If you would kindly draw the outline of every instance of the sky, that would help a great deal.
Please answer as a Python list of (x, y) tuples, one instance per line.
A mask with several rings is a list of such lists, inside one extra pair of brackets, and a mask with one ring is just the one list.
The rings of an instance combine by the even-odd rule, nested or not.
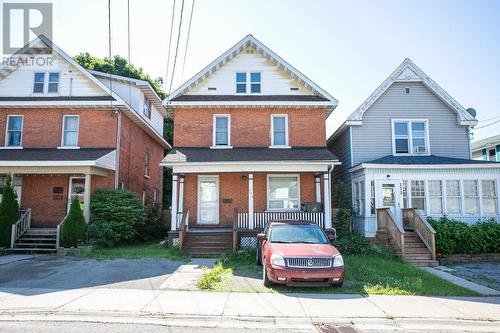
[[(245, 36), (251, 34), (337, 99), (340, 103), (327, 121), (327, 136), (351, 114), (405, 58), (409, 58), (453, 97), (466, 108), (473, 107), (477, 110), (479, 123), (473, 133), (476, 140), (500, 133), (500, 0), (421, 0), (417, 1), (395, 0), (340, 1), (300, 0), (195, 0), (189, 43), (186, 54), (187, 29), (193, 0), (185, 0), (182, 27), (172, 91)], [(100, 57), (108, 56), (108, 0), (54, 0), (54, 42), (71, 56), (85, 51)], [(166, 71), (173, 0), (130, 0), (131, 62), (153, 77), (165, 77)], [(127, 57), (127, 0), (111, 0), (112, 53)], [(182, 0), (176, 0), (173, 41), (176, 41)], [(182, 65), (186, 53), (184, 69)]]

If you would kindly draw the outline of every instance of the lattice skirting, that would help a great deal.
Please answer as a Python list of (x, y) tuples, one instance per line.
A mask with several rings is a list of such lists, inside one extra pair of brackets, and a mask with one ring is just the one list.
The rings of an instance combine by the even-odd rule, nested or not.
[(175, 247), (179, 247), (179, 238), (170, 238), (170, 246)]
[(239, 246), (241, 249), (246, 248), (256, 248), (257, 246), (257, 241), (256, 237), (240, 237)]

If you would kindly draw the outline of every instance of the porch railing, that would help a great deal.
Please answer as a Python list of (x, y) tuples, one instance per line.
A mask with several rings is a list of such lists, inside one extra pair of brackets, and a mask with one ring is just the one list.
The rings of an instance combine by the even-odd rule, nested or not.
[(60, 246), (61, 240), (61, 236), (62, 228), (69, 214), (67, 214), (63, 219), (57, 226), (56, 231), (56, 248), (59, 248)]
[(405, 247), (404, 240), (405, 232), (403, 228), (398, 224), (395, 217), (389, 208), (378, 208), (377, 211), (377, 229), (381, 236), (385, 238), (385, 232), (387, 237), (387, 243), (403, 258), (405, 254)]
[(11, 248), (15, 247), (14, 246), (15, 241), (25, 232), (30, 228), (31, 218), (31, 209), (29, 208), (21, 211), (21, 216), (19, 220), (14, 224), (12, 225), (11, 230)]
[(435, 239), (435, 231), (422, 214), (418, 210), (411, 208), (404, 208), (403, 211), (403, 222), (406, 229), (414, 230), (419, 237), (431, 253), (432, 257), (432, 261), (436, 259)]
[[(263, 229), (269, 221), (290, 220), (300, 220), (309, 221), (313, 222), (317, 224), (322, 228), (324, 228), (324, 212), (313, 212), (315, 213), (307, 212), (253, 212), (253, 218), (254, 224), (253, 229)], [(250, 229), (249, 220), (249, 212), (242, 212), (237, 214), (237, 224), (239, 229)]]
[(182, 221), (185, 215), (186, 217), (186, 222), (185, 220), (186, 226), (186, 230), (190, 229), (189, 228), (189, 210), (186, 212), (178, 212), (176, 216), (177, 218), (176, 225), (176, 229), (179, 230), (181, 226)]
[(187, 210), (186, 213), (181, 215), (182, 218), (179, 227), (179, 249), (182, 250), (184, 249), (184, 245), (186, 234), (187, 229), (189, 221), (189, 210)]

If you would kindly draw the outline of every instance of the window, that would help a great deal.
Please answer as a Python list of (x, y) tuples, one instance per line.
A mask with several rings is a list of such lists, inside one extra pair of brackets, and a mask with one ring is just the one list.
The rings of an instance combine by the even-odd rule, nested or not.
[(155, 188), (153, 190), (153, 204), (156, 204), (157, 202), (158, 194), (158, 190), (159, 189)]
[(59, 79), (59, 73), (49, 73), (48, 92), (49, 93), (58, 93)]
[(150, 119), (151, 117), (151, 101), (146, 98), (144, 98), (143, 113), (146, 116)]
[(463, 180), (464, 192), (464, 213), (468, 215), (477, 215), (479, 212), (479, 203), (478, 184), (478, 180)]
[(354, 208), (356, 216), (359, 216), (360, 214), (360, 193), (359, 182), (354, 182)]
[(425, 185), (423, 180), (413, 180), (415, 181), (411, 181), (411, 200), (412, 208), (417, 209), (423, 211), (425, 211)]
[(251, 90), (250, 88), (251, 93), (261, 93), (261, 73), (257, 72), (256, 73), (252, 73), (250, 74), (251, 80)]
[(286, 175), (282, 176), (272, 175), (268, 175), (268, 210), (298, 210), (300, 206), (300, 202), (299, 195), (300, 191), (299, 186), (299, 175)]
[(496, 161), (496, 148), (492, 148), (494, 149), (489, 149), (488, 152), (488, 160), (491, 161)]
[(146, 204), (146, 191), (144, 190), (142, 190), (142, 205), (145, 206)]
[(439, 180), (430, 180), (429, 182), (428, 180), (429, 198), (429, 204), (430, 214), (437, 214), (435, 215), (443, 214), (442, 189), (442, 182)]
[(5, 146), (10, 147), (22, 147), (22, 136), (23, 120), (23, 116), (19, 115), (7, 115), (7, 128), (6, 133)]
[(483, 213), (492, 215), (497, 213), (497, 197), (496, 180), (482, 180), (481, 184), (482, 196)]
[(375, 215), (376, 211), (375, 198), (375, 181), (372, 180), (370, 183), (370, 211), (371, 215)]
[(34, 78), (34, 82), (33, 93), (44, 93), (45, 74), (46, 73), (40, 72), (36, 72)]
[(427, 125), (427, 120), (393, 120), (393, 150), (394, 154), (428, 154)]
[(239, 72), (237, 73), (236, 74), (236, 93), (245, 93), (247, 92), (246, 87), (246, 76), (247, 76), (245, 72)]
[(79, 116), (73, 115), (63, 115), (63, 122), (62, 145), (64, 147), (78, 147), (78, 140), (79, 120)]
[(288, 115), (272, 115), (271, 117), (272, 123), (271, 146), (288, 146)]
[(149, 154), (146, 152), (144, 155), (144, 175), (145, 177), (149, 177)]
[(213, 146), (217, 146), (228, 147), (230, 146), (230, 115), (214, 115), (213, 142), (214, 142)]
[(409, 87), (405, 87), (405, 94), (410, 94), (410, 88)]
[(365, 214), (365, 181), (358, 181), (354, 183), (355, 187), (355, 200), (354, 205), (355, 211), (357, 216), (364, 216)]
[(406, 180), (402, 180), (400, 183), (400, 193), (403, 205), (403, 208), (409, 208), (408, 195), (408, 181)]
[(446, 180), (446, 200), (447, 214), (460, 214), (461, 210), (461, 188), (459, 180)]

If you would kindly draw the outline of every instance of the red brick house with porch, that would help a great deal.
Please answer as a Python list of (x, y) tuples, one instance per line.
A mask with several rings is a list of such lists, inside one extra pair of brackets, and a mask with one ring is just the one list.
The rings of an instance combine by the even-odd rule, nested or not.
[[(8, 70), (9, 75), (0, 80), (0, 185), (3, 185), (7, 174), (13, 175), (13, 184), (24, 216), (12, 236), (16, 249), (35, 248), (27, 243), (25, 236), (48, 233), (50, 240), (46, 246), (38, 246), (42, 250), (54, 250), (56, 231), (66, 216), (71, 198), (76, 195), (80, 199), (86, 221), (90, 215), (90, 195), (94, 190), (104, 188), (124, 188), (135, 192), (139, 200), (146, 204), (156, 203), (161, 204), (162, 192), (162, 169), (159, 165), (169, 144), (163, 139), (163, 121), (167, 114), (158, 97), (148, 82), (86, 70), (44, 36), (40, 36), (13, 56), (19, 58), (44, 57), (43, 65), (21, 66)], [(37, 56), (30, 55), (35, 48)]]
[(171, 94), (163, 103), (174, 115), (174, 147), (160, 164), (173, 170), (172, 199), (172, 227), (170, 238), (174, 244), (178, 242), (180, 226), (184, 247), (192, 253), (212, 253), (226, 251), (233, 243), (231, 230), (233, 226), (239, 230), (238, 245), (255, 244), (255, 234), (271, 219), (302, 219), (314, 221), (326, 229), (332, 229), (331, 210), (330, 175), (338, 160), (326, 147), (325, 120), (338, 104), (334, 98), (256, 39), (250, 34), (235, 45)]

